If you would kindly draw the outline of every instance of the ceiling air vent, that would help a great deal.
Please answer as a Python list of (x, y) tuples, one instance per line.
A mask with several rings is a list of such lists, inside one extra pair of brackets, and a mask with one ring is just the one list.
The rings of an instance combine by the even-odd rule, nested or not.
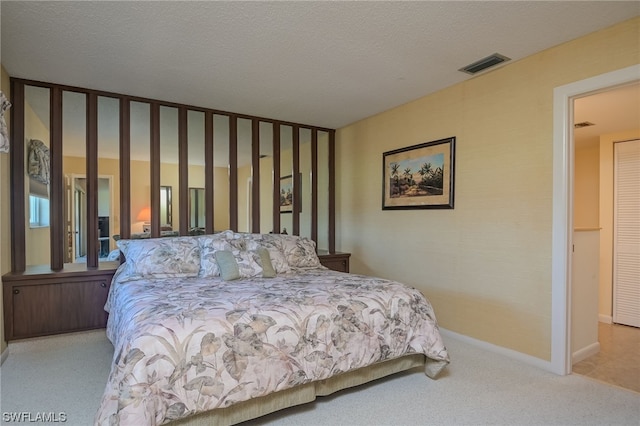
[(495, 53), (491, 55), (475, 62), (458, 70), (472, 75), (473, 75), (489, 68), (510, 60), (511, 59), (501, 54)]
[(577, 123), (574, 124), (574, 128), (577, 129), (592, 126), (596, 124), (586, 121), (583, 122)]

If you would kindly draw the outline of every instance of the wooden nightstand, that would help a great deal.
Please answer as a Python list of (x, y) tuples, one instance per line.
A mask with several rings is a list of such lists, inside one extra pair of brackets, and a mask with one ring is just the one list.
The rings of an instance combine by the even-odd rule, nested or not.
[(338, 252), (330, 253), (327, 251), (320, 250), (318, 253), (318, 256), (322, 265), (330, 269), (341, 272), (349, 272), (349, 261), (350, 253), (344, 253)]

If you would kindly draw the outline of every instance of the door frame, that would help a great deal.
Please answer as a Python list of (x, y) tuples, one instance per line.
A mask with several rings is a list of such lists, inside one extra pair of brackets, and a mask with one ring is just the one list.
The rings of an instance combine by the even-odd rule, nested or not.
[(573, 230), (574, 155), (575, 151), (573, 135), (573, 101), (578, 98), (604, 91), (640, 80), (640, 64), (625, 68), (554, 88), (553, 101), (553, 197), (552, 220), (552, 292), (551, 315), (551, 371), (557, 374), (564, 375), (571, 373), (571, 280)]

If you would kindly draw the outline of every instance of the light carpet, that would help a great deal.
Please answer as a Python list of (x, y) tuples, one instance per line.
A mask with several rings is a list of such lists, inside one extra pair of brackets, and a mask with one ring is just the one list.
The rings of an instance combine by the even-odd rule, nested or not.
[[(413, 370), (326, 397), (318, 398), (315, 402), (281, 411), (246, 423), (252, 425), (504, 425), (638, 425), (640, 417), (640, 394), (577, 375), (558, 376), (513, 359), (484, 350), (447, 336), (446, 341), (452, 362), (437, 380), (428, 379), (420, 370)], [(22, 341), (9, 344), (9, 356), (0, 369), (0, 404), (3, 424), (7, 422), (7, 413), (31, 413), (32, 418), (38, 413), (64, 413), (67, 425), (91, 425), (107, 380), (113, 349), (103, 331), (96, 331)]]

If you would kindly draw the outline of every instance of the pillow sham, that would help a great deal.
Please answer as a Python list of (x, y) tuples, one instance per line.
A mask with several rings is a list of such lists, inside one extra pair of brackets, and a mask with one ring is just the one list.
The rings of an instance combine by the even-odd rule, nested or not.
[(169, 238), (158, 238), (139, 240), (118, 240), (117, 245), (124, 255), (126, 260), (126, 268), (120, 281), (128, 281), (149, 278), (196, 277), (200, 269), (200, 246), (195, 238), (187, 237), (173, 237)]
[(288, 263), (282, 248), (282, 242), (277, 237), (270, 234), (261, 235), (259, 234), (249, 234), (252, 236), (247, 239), (247, 250), (257, 250), (260, 248), (264, 248), (268, 251), (271, 263), (276, 273), (284, 273), (289, 272), (291, 268)]
[(215, 255), (216, 252), (222, 250), (226, 250), (230, 251), (234, 249), (238, 249), (238, 244), (233, 243), (233, 231), (225, 231), (220, 233), (200, 236), (196, 237), (201, 250), (201, 257), (198, 277), (206, 277), (219, 276), (220, 274), (220, 270)]
[(273, 235), (274, 238), (279, 238), (282, 244), (282, 249), (287, 262), (291, 267), (298, 268), (320, 268), (321, 264), (316, 252), (316, 246), (314, 241), (306, 237), (302, 237), (290, 235)]

